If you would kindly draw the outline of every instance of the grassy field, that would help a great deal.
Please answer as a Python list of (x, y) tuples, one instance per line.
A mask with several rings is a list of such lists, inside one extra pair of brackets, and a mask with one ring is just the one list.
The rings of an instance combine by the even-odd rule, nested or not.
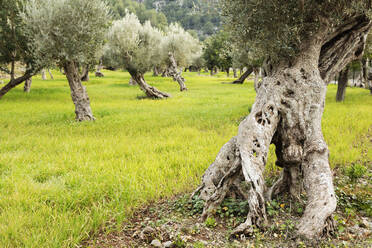
[[(160, 89), (172, 94), (173, 98), (165, 100), (138, 99), (142, 94), (137, 86), (128, 86), (129, 74), (122, 72), (105, 72), (106, 77), (102, 79), (91, 78), (86, 84), (91, 101), (91, 105), (97, 121), (89, 123), (75, 123), (74, 118), (74, 108), (65, 76), (55, 72), (55, 80), (42, 81), (40, 77), (34, 77), (31, 93), (26, 95), (20, 87), (7, 94), (0, 102), (0, 247), (72, 247), (112, 219), (114, 224), (123, 222), (134, 207), (149, 201), (191, 190), (197, 185), (203, 172), (214, 159), (221, 146), (236, 134), (240, 119), (247, 115), (255, 97), (252, 82), (241, 85), (220, 84), (227, 78), (185, 73), (189, 91), (181, 93), (177, 84), (170, 79), (146, 77), (148, 81)], [(336, 86), (329, 86), (326, 109), (323, 120), (323, 130), (331, 152), (330, 159), (331, 166), (347, 166), (355, 163), (372, 164), (372, 149), (370, 140), (372, 133), (372, 98), (367, 90), (347, 88), (345, 103), (335, 103)], [(274, 156), (270, 157), (268, 168), (273, 168)]]

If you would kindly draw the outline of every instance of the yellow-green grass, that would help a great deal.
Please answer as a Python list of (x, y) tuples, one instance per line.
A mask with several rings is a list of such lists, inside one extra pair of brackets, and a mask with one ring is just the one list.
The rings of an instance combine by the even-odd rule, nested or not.
[[(201, 175), (213, 160), (221, 146), (236, 134), (239, 122), (248, 113), (255, 97), (252, 81), (242, 85), (220, 84), (227, 79), (221, 74), (217, 77), (199, 76), (195, 73), (185, 73), (189, 91), (181, 93), (177, 84), (170, 79), (158, 77), (147, 77), (148, 81), (161, 90), (171, 93), (173, 98), (165, 100), (138, 99), (144, 94), (137, 87), (128, 85), (129, 73), (104, 71), (106, 77), (99, 79), (91, 76), (91, 81), (86, 83), (96, 121), (87, 123), (75, 123), (74, 118), (74, 108), (65, 76), (54, 71), (55, 80), (42, 81), (39, 77), (34, 77), (31, 93), (25, 94), (20, 86), (0, 100), (0, 247), (73, 247), (110, 220), (119, 224), (129, 216), (132, 209), (149, 201), (192, 190), (200, 181)], [(372, 163), (372, 151), (367, 133), (371, 135), (372, 123), (372, 96), (364, 89), (347, 89), (345, 103), (335, 103), (336, 86), (329, 86), (326, 109), (323, 120), (323, 130), (331, 152), (330, 161), (332, 166), (342, 166), (353, 163)], [(272, 154), (267, 168), (273, 168), (274, 158)]]

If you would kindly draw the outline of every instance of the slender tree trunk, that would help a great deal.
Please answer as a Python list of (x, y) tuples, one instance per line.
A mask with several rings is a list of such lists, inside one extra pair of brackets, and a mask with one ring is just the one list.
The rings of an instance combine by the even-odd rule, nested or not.
[(153, 76), (157, 76), (155, 77), (159, 76), (159, 70), (157, 66), (154, 66), (153, 71)]
[(229, 77), (230, 77), (230, 68), (226, 68), (226, 76)]
[(15, 63), (14, 59), (11, 63), (11, 70), (10, 73), (11, 71), (10, 76), (11, 81), (15, 79)]
[(49, 68), (48, 71), (48, 72), (50, 76), (51, 80), (54, 80), (53, 74), (51, 72)]
[(81, 77), (78, 68), (77, 63), (73, 62), (67, 62), (64, 66), (64, 70), (70, 86), (72, 100), (74, 103), (75, 107), (76, 121), (88, 121), (95, 120), (90, 105), (90, 100), (85, 87), (81, 84)]
[(185, 80), (177, 69), (177, 64), (174, 57), (172, 53), (169, 53), (168, 56), (169, 60), (169, 64), (168, 69), (169, 74), (173, 79), (175, 81), (179, 84), (180, 88), (180, 91), (186, 91), (187, 89), (187, 88), (185, 84)]
[(367, 84), (370, 91), (371, 96), (372, 94), (372, 73), (371, 73), (369, 68), (369, 64), (367, 62), (367, 73), (366, 71), (367, 77)]
[(47, 80), (46, 73), (45, 69), (44, 68), (41, 72), (42, 78), (42, 80)]
[(31, 77), (25, 81), (24, 86), (24, 92), (29, 93), (31, 89), (32, 79), (32, 77)]
[(89, 81), (89, 65), (87, 65), (83, 67), (83, 69), (81, 77), (81, 81)]
[(238, 78), (237, 73), (237, 69), (235, 68), (233, 68), (233, 74), (234, 78)]
[(101, 58), (99, 65), (98, 64), (97, 69), (95, 73), (95, 77), (104, 77), (104, 75), (101, 71), (103, 67), (102, 64), (102, 60)]
[(238, 79), (231, 83), (236, 84), (243, 84), (247, 77), (248, 79), (249, 75), (253, 72), (253, 67), (251, 66), (249, 66), (245, 72), (241, 75), (239, 79)]
[(15, 78), (8, 83), (3, 87), (0, 90), (0, 99), (12, 89), (14, 88), (25, 81), (26, 80), (32, 77), (32, 74), (26, 72), (26, 74), (21, 77), (17, 78)]
[(147, 97), (155, 99), (161, 99), (171, 97), (170, 94), (166, 93), (164, 93), (155, 88), (155, 87), (148, 85), (144, 79), (144, 78), (143, 74), (139, 73), (135, 70), (131, 69), (128, 69), (128, 71), (133, 79), (134, 80), (136, 81), (140, 88), (146, 95)]
[(361, 61), (361, 73), (362, 83), (363, 83), (365, 88), (368, 89), (369, 89), (368, 71), (368, 59), (364, 58)]
[(255, 75), (254, 82), (254, 88), (257, 93), (259, 86), (259, 68), (255, 67), (253, 69)]
[(346, 89), (348, 83), (348, 79), (349, 67), (347, 67), (344, 69), (339, 73), (338, 86), (336, 97), (336, 101), (339, 102), (340, 102), (344, 101)]
[(210, 71), (210, 76), (213, 76), (214, 74), (213, 67)]

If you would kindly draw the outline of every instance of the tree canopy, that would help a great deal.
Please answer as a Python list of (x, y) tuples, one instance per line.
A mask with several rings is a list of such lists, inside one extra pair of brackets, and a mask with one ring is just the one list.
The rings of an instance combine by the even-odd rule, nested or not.
[(33, 51), (41, 58), (50, 62), (55, 62), (61, 65), (69, 61), (73, 61), (83, 64), (89, 64), (96, 59), (100, 52), (103, 44), (105, 35), (109, 26), (110, 19), (108, 7), (100, 0), (91, 0), (87, 1), (81, 0), (30, 0), (26, 7), (23, 19), (26, 24), (26, 29), (28, 34), (34, 41)]
[(371, 15), (370, 1), (360, 0), (332, 0), (324, 1), (312, 0), (308, 1), (290, 0), (286, 1), (276, 0), (271, 1), (251, 0), (222, 0), (223, 13), (226, 17), (229, 29), (233, 32), (235, 40), (244, 43), (249, 43), (255, 54), (260, 55), (274, 59), (294, 56), (300, 49), (301, 44), (324, 25), (337, 27), (336, 26), (348, 17), (365, 15)]

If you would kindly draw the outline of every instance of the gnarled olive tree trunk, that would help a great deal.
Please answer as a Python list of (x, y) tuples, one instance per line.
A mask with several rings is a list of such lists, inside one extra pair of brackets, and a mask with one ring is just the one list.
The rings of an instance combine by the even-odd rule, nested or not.
[(160, 91), (156, 88), (147, 84), (145, 80), (143, 74), (140, 73), (135, 70), (131, 69), (127, 69), (130, 74), (132, 78), (139, 86), (141, 90), (145, 93), (147, 97), (157, 99), (161, 99), (170, 97), (170, 94), (163, 92)]
[[(328, 160), (329, 152), (321, 130), (321, 119), (324, 110), (327, 84), (334, 75), (349, 63), (362, 55), (366, 36), (372, 24), (365, 18), (357, 18), (350, 23), (336, 29), (324, 28), (304, 43), (298, 55), (291, 61), (286, 61), (267, 67), (271, 69), (263, 80), (258, 90), (256, 100), (249, 115), (241, 122), (237, 135), (222, 147), (215, 160), (209, 167), (203, 176), (202, 183), (193, 195), (198, 195), (205, 203), (203, 214), (204, 218), (213, 214), (226, 196), (234, 196), (248, 201), (249, 211), (246, 221), (236, 228), (232, 234), (248, 233), (252, 231), (253, 226), (263, 227), (267, 221), (265, 203), (275, 195), (288, 191), (296, 200), (301, 193), (303, 184), (307, 199), (307, 205), (304, 213), (296, 226), (298, 235), (308, 238), (315, 238), (322, 234), (325, 229), (333, 227), (330, 218), (336, 207), (336, 196), (334, 190), (332, 176)], [(266, 187), (263, 174), (267, 159), (270, 144), (275, 144), (277, 159), (276, 164), (283, 168), (281, 176), (271, 188)]]
[(79, 72), (77, 63), (73, 62), (66, 62), (64, 65), (64, 70), (70, 87), (72, 100), (74, 103), (75, 107), (76, 121), (88, 121), (95, 120), (90, 105), (90, 100), (85, 87), (82, 85), (80, 73)]
[(250, 77), (249, 76), (253, 71), (253, 67), (251, 66), (249, 66), (245, 72), (236, 80), (231, 83), (234, 84), (243, 84), (246, 79), (246, 78)]
[(348, 80), (349, 67), (347, 66), (346, 68), (342, 70), (339, 74), (338, 85), (338, 87), (336, 95), (336, 100), (337, 102), (341, 102), (344, 101), (346, 89), (347, 88)]
[(31, 89), (32, 80), (32, 76), (31, 78), (27, 79), (24, 84), (24, 92), (29, 93)]
[(177, 68), (177, 64), (175, 59), (172, 53), (169, 53), (168, 55), (169, 61), (168, 72), (169, 74), (173, 79), (175, 81), (179, 84), (180, 87), (180, 91), (184, 91), (188, 89), (187, 88), (185, 84), (185, 79), (182, 77), (181, 72), (179, 72)]

